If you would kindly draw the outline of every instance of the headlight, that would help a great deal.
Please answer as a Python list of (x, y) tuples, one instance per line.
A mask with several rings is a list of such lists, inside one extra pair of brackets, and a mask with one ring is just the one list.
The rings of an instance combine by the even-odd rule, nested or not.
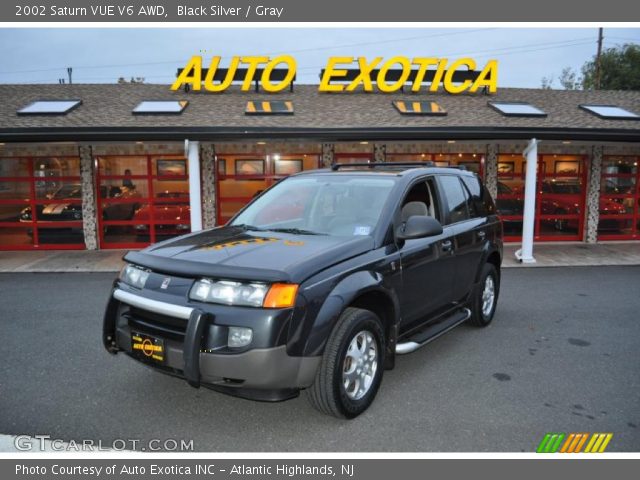
[(247, 284), (243, 283), (228, 281), (214, 281), (204, 279), (196, 281), (190, 292), (190, 298), (198, 301), (214, 303), (221, 303), (230, 305), (261, 306), (268, 290), (267, 285), (256, 283)]
[(206, 279), (202, 279), (195, 282), (189, 293), (189, 299), (205, 302), (231, 305), (274, 308), (286, 308), (294, 305), (298, 286), (291, 284), (274, 284), (270, 286), (262, 283), (244, 283), (229, 281), (214, 281)]
[(139, 267), (129, 264), (127, 264), (122, 270), (120, 274), (120, 280), (125, 283), (134, 287), (141, 289), (143, 288), (149, 276), (149, 271)]

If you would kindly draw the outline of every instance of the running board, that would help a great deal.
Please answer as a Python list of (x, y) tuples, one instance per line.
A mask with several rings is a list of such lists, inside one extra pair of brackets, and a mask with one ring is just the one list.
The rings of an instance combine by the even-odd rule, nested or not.
[(463, 308), (446, 319), (426, 328), (410, 337), (409, 341), (396, 344), (396, 354), (408, 354), (429, 343), (469, 319), (471, 315), (471, 311), (467, 308)]

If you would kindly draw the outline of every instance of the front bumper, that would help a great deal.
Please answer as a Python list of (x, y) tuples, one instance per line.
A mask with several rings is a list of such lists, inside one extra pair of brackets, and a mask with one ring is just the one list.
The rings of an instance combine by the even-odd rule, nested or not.
[[(131, 341), (132, 331), (151, 334), (164, 340), (165, 350), (164, 361), (160, 363), (142, 362), (158, 370), (184, 378), (194, 387), (204, 386), (235, 395), (258, 400), (277, 401), (297, 395), (298, 391), (312, 385), (321, 357), (297, 357), (288, 355), (286, 344), (282, 342), (283, 319), (290, 317), (290, 312), (280, 312), (279, 316), (272, 311), (257, 309), (248, 310), (222, 306), (203, 306), (206, 310), (193, 306), (179, 305), (146, 297), (117, 286), (113, 291), (105, 313), (103, 339), (105, 347), (111, 353), (123, 352), (139, 360), (133, 353)], [(226, 330), (230, 321), (229, 316), (235, 311), (253, 315), (254, 338), (248, 348), (242, 350), (225, 348)], [(266, 313), (261, 320), (260, 311)]]

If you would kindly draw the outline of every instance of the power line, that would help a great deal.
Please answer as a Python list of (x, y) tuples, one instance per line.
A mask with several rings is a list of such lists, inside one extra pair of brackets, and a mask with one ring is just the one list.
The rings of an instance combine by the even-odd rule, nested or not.
[[(477, 59), (496, 55), (505, 56), (526, 53), (531, 53), (541, 51), (559, 49), (590, 44), (595, 42), (592, 37), (584, 37), (560, 42), (549, 42), (534, 44), (522, 45), (511, 47), (506, 47), (495, 49), (483, 50), (470, 53), (466, 52), (446, 53), (441, 56), (448, 56), (464, 54), (474, 55)], [(77, 81), (114, 79), (117, 75), (111, 76), (87, 77), (80, 77)], [(298, 69), (299, 72), (312, 71), (319, 71), (322, 67), (314, 66), (316, 67), (305, 67)], [(153, 76), (139, 75), (145, 78), (166, 78), (170, 80), (175, 78), (170, 75), (157, 75)], [(22, 83), (46, 83), (48, 79), (43, 79), (24, 82)], [(143, 64), (134, 64), (133, 66), (138, 66)], [(539, 48), (528, 48), (530, 47), (541, 47)]]
[[(353, 47), (391, 43), (421, 39), (429, 38), (450, 36), (473, 33), (484, 31), (495, 30), (495, 28), (486, 28), (482, 29), (467, 30), (456, 32), (446, 32), (435, 34), (424, 35), (368, 42), (364, 42), (340, 45), (316, 47), (294, 50), (269, 52), (258, 54), (260, 56), (265, 56), (283, 53), (295, 53)], [(119, 68), (128, 67), (134, 67), (160, 65), (172, 64), (184, 62), (184, 59), (181, 60), (124, 64), (98, 65), (83, 65), (73, 67), (79, 69)], [(34, 73), (60, 70), (67, 67), (57, 67), (46, 69), (15, 71), (6, 71), (0, 72), (3, 75), (7, 74)]]
[(496, 28), (486, 28), (482, 29), (467, 30), (456, 32), (449, 32), (437, 34), (432, 34), (401, 38), (358, 43), (320, 47), (316, 47), (294, 50), (269, 52), (262, 55), (272, 55), (288, 53), (298, 53), (311, 51), (330, 50), (342, 48), (367, 46), (405, 41), (417, 40), (422, 39), (457, 35), (473, 33), (484, 31), (496, 30)]
[(635, 42), (636, 43), (640, 43), (640, 38), (632, 38), (626, 37), (610, 36), (608, 34), (607, 38), (610, 39), (622, 40)]
[[(482, 58), (483, 54), (490, 54), (483, 56), (499, 55), (505, 55), (508, 53), (521, 53), (521, 49), (530, 49), (531, 47), (546, 46), (552, 46), (552, 48), (559, 48), (590, 43), (593, 41), (591, 36), (556, 42), (547, 42), (536, 44), (529, 44), (510, 47), (504, 47), (492, 49), (488, 49), (472, 52), (467, 51), (461, 52), (447, 52), (438, 56), (443, 57), (461, 55), (477, 56), (475, 58)], [(322, 67), (303, 67), (297, 71), (317, 69)], [(527, 52), (532, 50), (526, 50)]]

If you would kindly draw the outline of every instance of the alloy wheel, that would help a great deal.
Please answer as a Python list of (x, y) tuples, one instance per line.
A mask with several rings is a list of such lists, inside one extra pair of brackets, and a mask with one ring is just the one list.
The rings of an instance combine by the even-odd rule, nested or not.
[(347, 349), (343, 365), (342, 379), (345, 392), (350, 399), (354, 400), (358, 400), (364, 397), (370, 391), (378, 366), (378, 348), (377, 343), (373, 334), (367, 330), (363, 330), (355, 335), (352, 339)]

